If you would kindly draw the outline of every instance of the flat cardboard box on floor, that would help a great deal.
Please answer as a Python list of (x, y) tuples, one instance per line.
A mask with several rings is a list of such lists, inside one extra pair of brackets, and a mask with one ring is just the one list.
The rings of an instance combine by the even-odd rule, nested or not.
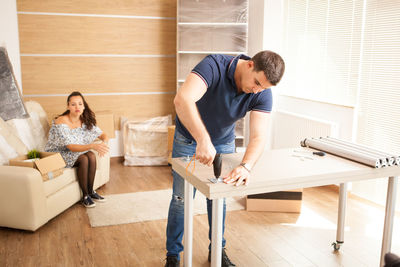
[(63, 170), (66, 165), (60, 153), (52, 152), (39, 152), (40, 159), (33, 161), (24, 161), (28, 159), (27, 155), (23, 155), (9, 160), (9, 166), (17, 166), (34, 168), (38, 169), (41, 174), (44, 182), (55, 177), (60, 176), (63, 172)]
[(298, 213), (301, 211), (302, 197), (302, 193), (303, 189), (296, 189), (294, 190), (282, 191), (267, 193), (252, 195), (247, 196), (246, 201), (246, 211), (258, 211), (281, 212), (291, 212)]
[(112, 112), (110, 111), (97, 111), (99, 112), (95, 112), (96, 116), (97, 125), (111, 140), (111, 138), (115, 138), (114, 123), (114, 116)]

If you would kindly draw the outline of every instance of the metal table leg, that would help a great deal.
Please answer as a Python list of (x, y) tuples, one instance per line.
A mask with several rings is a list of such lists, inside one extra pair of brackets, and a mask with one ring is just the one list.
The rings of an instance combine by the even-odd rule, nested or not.
[(185, 179), (185, 187), (184, 210), (184, 266), (187, 267), (191, 267), (192, 265), (192, 258), (193, 238), (193, 201), (194, 203), (193, 196), (193, 185), (188, 182)]
[(385, 215), (384, 228), (383, 232), (382, 245), (381, 251), (380, 266), (384, 266), (384, 255), (391, 250), (392, 232), (393, 228), (394, 216), (396, 200), (397, 187), (398, 181), (398, 177), (389, 177), (388, 182), (387, 195)]
[(339, 193), (339, 197), (338, 214), (337, 229), (336, 242), (332, 243), (334, 250), (339, 250), (341, 245), (344, 243), (344, 236), (345, 220), (345, 216), (347, 201), (347, 183), (341, 183), (340, 186)]
[(223, 210), (223, 205), (224, 199), (222, 198), (218, 198), (220, 199), (213, 199), (212, 202), (212, 229), (211, 252), (211, 267), (220, 267), (221, 265), (222, 255), (222, 232)]

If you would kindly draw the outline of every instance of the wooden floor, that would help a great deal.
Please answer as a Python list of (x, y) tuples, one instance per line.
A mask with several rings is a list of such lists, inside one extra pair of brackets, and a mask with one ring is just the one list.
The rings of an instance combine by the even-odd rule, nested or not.
[[(257, 212), (235, 211), (228, 212), (226, 222), (227, 252), (233, 262), (240, 266), (274, 266), (278, 267), (291, 266), (379, 266), (379, 262), (384, 211), (382, 207), (350, 196), (347, 208), (345, 242), (338, 253), (333, 252), (331, 244), (336, 239), (337, 193), (331, 186), (304, 189), (302, 210), (301, 214)], [(85, 209), (81, 204), (76, 204), (33, 233), (29, 232), (5, 228), (0, 228), (0, 266), (157, 266), (163, 266), (165, 262), (165, 236), (166, 220), (162, 220), (105, 227), (91, 228)], [(172, 187), (172, 178), (169, 167), (124, 167), (118, 158), (113, 158), (111, 164), (111, 181), (97, 191), (103, 194), (112, 194), (165, 189)], [(193, 266), (207, 266), (208, 240), (207, 235), (208, 227), (206, 215), (197, 215), (194, 220), (194, 237)], [(396, 214), (393, 236), (392, 251), (400, 255), (400, 215)]]

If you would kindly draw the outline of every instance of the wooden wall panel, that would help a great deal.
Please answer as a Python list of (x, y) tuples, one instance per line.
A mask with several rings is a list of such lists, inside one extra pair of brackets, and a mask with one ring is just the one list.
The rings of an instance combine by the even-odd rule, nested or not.
[(92, 17), (58, 16), (48, 15), (39, 15), (19, 14), (20, 49), (21, 53), (34, 54), (158, 54), (171, 55), (176, 53), (176, 20), (135, 19)]
[[(91, 93), (104, 95), (85, 96), (94, 111), (109, 110), (114, 111), (116, 130), (120, 127), (120, 116), (132, 118), (147, 118), (170, 114), (174, 114), (173, 100), (174, 94), (153, 94), (157, 92), (175, 92), (176, 64), (175, 57), (169, 57), (176, 54), (176, 4), (175, 0), (17, 0), (20, 42), (21, 60), (23, 94), (25, 99), (38, 101), (48, 113), (50, 119), (66, 109), (66, 96), (56, 96), (78, 90), (85, 94)], [(24, 14), (24, 12), (52, 13), (54, 14)], [(142, 93), (134, 95), (118, 95), (131, 92)], [(28, 95), (45, 95), (42, 97), (33, 97)]]
[(115, 57), (22, 57), (21, 60), (23, 91), (24, 95), (37, 94), (66, 94), (72, 90), (80, 90), (84, 89), (86, 93), (134, 92), (174, 92), (176, 88), (176, 63), (174, 57), (162, 57), (139, 58), (125, 57), (121, 58)]
[(17, 7), (18, 11), (33, 12), (45, 12), (66, 13), (101, 14), (124, 15), (147, 16), (170, 17), (176, 17), (176, 1), (166, 0), (137, 0), (133, 1), (121, 0), (67, 0), (17, 0)]
[[(115, 130), (120, 130), (120, 116), (131, 118), (149, 118), (157, 116), (162, 116), (170, 114), (174, 117), (175, 113), (173, 103), (174, 94), (161, 94), (159, 95), (131, 95), (117, 96), (113, 95), (107, 96), (85, 96), (85, 99), (93, 111), (111, 110), (113, 112), (115, 120)], [(47, 113), (50, 122), (56, 115), (63, 113), (66, 109), (66, 96), (55, 96), (53, 97), (24, 97), (25, 101), (31, 100), (39, 102)]]

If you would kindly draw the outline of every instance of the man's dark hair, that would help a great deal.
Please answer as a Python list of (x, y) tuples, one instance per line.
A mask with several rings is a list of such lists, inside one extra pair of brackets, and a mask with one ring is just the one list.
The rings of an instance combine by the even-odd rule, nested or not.
[(281, 56), (271, 51), (266, 50), (258, 53), (250, 59), (254, 62), (254, 71), (258, 72), (263, 71), (268, 81), (273, 85), (278, 84), (282, 77), (284, 73), (285, 69), (285, 64)]

